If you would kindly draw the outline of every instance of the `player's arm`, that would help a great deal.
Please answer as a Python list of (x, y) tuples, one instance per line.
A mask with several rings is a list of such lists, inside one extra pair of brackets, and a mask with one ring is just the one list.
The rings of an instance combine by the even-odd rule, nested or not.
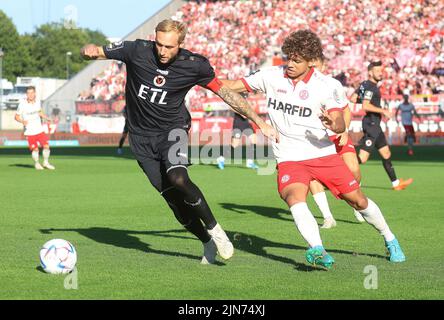
[(390, 110), (379, 108), (370, 103), (370, 100), (366, 99), (364, 99), (362, 105), (363, 110), (367, 112), (378, 113), (387, 117), (388, 118), (392, 117), (391, 116), (391, 115), (389, 111)]
[(221, 80), (222, 84), (234, 91), (238, 93), (241, 93), (248, 92), (248, 90), (245, 84), (242, 80), (227, 80), (223, 79), (225, 80)]
[(15, 114), (15, 118), (14, 116), (15, 121), (16, 121), (24, 125), (26, 125), (27, 124), (25, 120), (23, 120), (23, 119), (19, 114)]
[(421, 116), (417, 113), (416, 108), (413, 104), (413, 110), (414, 116), (416, 116), (418, 118)]
[(100, 60), (107, 59), (102, 46), (97, 46), (93, 44), (86, 44), (81, 50), (81, 55), (84, 59), (89, 60)]
[(51, 120), (49, 117), (44, 114), (43, 110), (40, 110), (39, 114), (40, 118), (46, 121), (50, 122)]
[(257, 114), (250, 106), (246, 99), (245, 99), (232, 89), (225, 85), (221, 84), (221, 86), (212, 92), (215, 93), (236, 112), (244, 116), (255, 123), (260, 129), (264, 135), (277, 142), (279, 142), (279, 137), (277, 131), (273, 127), (269, 125), (261, 118)]
[(329, 112), (328, 110), (323, 109), (321, 115), (320, 113), (319, 117), (325, 127), (336, 133), (342, 133), (345, 131), (346, 127), (343, 112), (335, 109)]
[(351, 111), (348, 105), (343, 109), (343, 115), (345, 126), (345, 131), (339, 134), (338, 135), (340, 139), (339, 142), (339, 146), (344, 146), (348, 141), (348, 130), (350, 126), (351, 120)]
[(22, 116), (22, 111), (23, 109), (21, 101), (17, 109), (16, 113), (14, 117), (15, 121), (19, 122), (20, 123), (25, 126), (27, 125), (27, 121), (24, 120)]

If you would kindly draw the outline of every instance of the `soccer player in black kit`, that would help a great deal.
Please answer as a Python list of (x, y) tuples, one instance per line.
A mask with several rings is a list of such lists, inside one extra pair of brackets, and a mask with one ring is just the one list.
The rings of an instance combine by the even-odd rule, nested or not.
[(366, 163), (374, 147), (376, 147), (382, 158), (382, 164), (391, 181), (394, 190), (402, 190), (412, 183), (413, 179), (402, 180), (402, 178), (398, 179), (391, 162), (391, 153), (384, 133), (381, 128), (380, 124), (382, 115), (390, 118), (390, 112), (381, 107), (381, 96), (380, 91), (377, 85), (382, 79), (383, 70), (381, 61), (373, 61), (368, 66), (368, 80), (361, 83), (359, 87), (352, 96), (350, 100), (356, 103), (361, 103), (363, 109), (366, 113), (362, 121), (362, 126), (364, 135), (360, 142), (360, 149), (358, 159), (359, 163)]
[(191, 118), (184, 102), (185, 95), (193, 86), (198, 85), (213, 91), (220, 97), (234, 110), (255, 122), (267, 138), (278, 140), (277, 132), (260, 118), (250, 107), (247, 101), (238, 94), (223, 85), (217, 78), (207, 58), (189, 51), (181, 47), (186, 35), (186, 27), (183, 23), (167, 19), (157, 24), (155, 41), (142, 40), (118, 42), (103, 47), (90, 44), (81, 49), (82, 56), (86, 59), (113, 59), (123, 61), (127, 69), (126, 96), (126, 118), (128, 126), (130, 147), (139, 165), (151, 183), (164, 198), (174, 213), (177, 220), (203, 243), (204, 253), (201, 264), (214, 264), (217, 252), (224, 259), (228, 259), (233, 255), (234, 247), (212, 213), (201, 191), (188, 177), (188, 131), (190, 127)]

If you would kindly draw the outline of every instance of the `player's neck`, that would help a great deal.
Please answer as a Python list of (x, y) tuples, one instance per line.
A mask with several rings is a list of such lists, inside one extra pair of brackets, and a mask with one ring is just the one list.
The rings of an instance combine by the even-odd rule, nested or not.
[(35, 99), (31, 100), (27, 99), (27, 101), (29, 104), (33, 104), (37, 101)]
[(295, 83), (296, 83), (304, 79), (305, 79), (305, 78), (311, 70), (313, 68), (308, 68), (305, 72), (295, 77), (292, 77), (286, 73), (286, 76)]
[(379, 81), (375, 80), (375, 79), (371, 77), (370, 76), (369, 81), (377, 85)]

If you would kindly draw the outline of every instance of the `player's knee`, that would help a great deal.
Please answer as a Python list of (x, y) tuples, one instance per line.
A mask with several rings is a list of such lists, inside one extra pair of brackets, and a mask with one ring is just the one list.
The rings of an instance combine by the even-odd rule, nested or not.
[(360, 162), (361, 164), (365, 164), (368, 160), (368, 158), (364, 157), (359, 157)]
[(357, 210), (363, 210), (367, 208), (368, 206), (368, 201), (366, 197), (362, 194), (355, 200), (355, 203), (354, 208)]
[(178, 189), (180, 190), (184, 190), (189, 185), (190, 181), (190, 180), (186, 172), (170, 172), (168, 175), (169, 180), (172, 185), (173, 186)]

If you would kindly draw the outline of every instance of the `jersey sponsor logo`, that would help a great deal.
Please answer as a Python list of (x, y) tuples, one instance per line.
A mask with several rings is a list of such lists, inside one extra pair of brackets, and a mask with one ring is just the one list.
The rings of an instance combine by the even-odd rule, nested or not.
[(306, 100), (309, 96), (309, 95), (308, 91), (304, 89), (305, 90), (301, 90), (299, 93), (299, 97), (303, 100)]
[(287, 94), (287, 91), (283, 89), (277, 89), (277, 93), (280, 93)]
[(161, 75), (157, 75), (154, 79), (154, 83), (157, 87), (161, 87), (165, 85), (166, 81), (165, 77), (164, 77)]
[(268, 103), (268, 108), (272, 107), (275, 110), (281, 110), (285, 113), (292, 115), (296, 115), (300, 117), (310, 117), (312, 114), (312, 110), (309, 108), (307, 108), (295, 105), (292, 105), (288, 103), (283, 104), (285, 103), (276, 100), (276, 99), (269, 98)]
[(157, 72), (164, 75), (168, 75), (169, 73), (169, 71), (167, 70), (156, 69), (156, 73)]
[(285, 183), (289, 181), (290, 179), (290, 175), (284, 175), (283, 177), (282, 175), (281, 182), (281, 183)]
[[(153, 103), (157, 103), (161, 105), (166, 105), (165, 99), (168, 92), (161, 89), (153, 88), (146, 86), (142, 84), (139, 89), (138, 96), (139, 97), (144, 100), (145, 100), (150, 97), (150, 102)], [(149, 95), (151, 92), (151, 96)]]
[(123, 48), (124, 44), (124, 42), (123, 41), (119, 41), (117, 42), (111, 43), (106, 46), (107, 50), (110, 51), (118, 49)]

